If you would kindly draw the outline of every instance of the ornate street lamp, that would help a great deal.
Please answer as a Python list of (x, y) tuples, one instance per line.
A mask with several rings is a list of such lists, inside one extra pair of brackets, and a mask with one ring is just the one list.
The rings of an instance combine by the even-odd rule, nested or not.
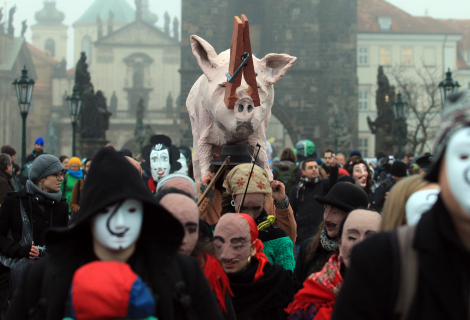
[(20, 109), (20, 113), (22, 118), (22, 163), (25, 164), (26, 154), (26, 119), (29, 112), (29, 109), (32, 97), (33, 89), (35, 82), (34, 80), (29, 78), (27, 74), (26, 66), (23, 67), (21, 78), (17, 79), (12, 83), (15, 87), (18, 103)]
[(440, 82), (438, 86), (439, 86), (441, 97), (442, 106), (444, 106), (444, 103), (448, 95), (458, 91), (458, 89), (460, 86), (458, 82), (457, 81), (453, 81), (452, 76), (452, 74), (449, 67), (448, 72), (446, 72), (446, 76), (445, 80)]
[(78, 119), (79, 118), (82, 104), (82, 100), (80, 95), (79, 94), (76, 86), (74, 86), (72, 95), (66, 98), (71, 119), (72, 129), (72, 156), (76, 156), (76, 127)]
[(402, 99), (402, 93), (398, 92), (396, 101), (394, 99), (393, 108), (394, 116), (398, 126), (398, 159), (402, 159), (402, 139), (403, 139), (402, 135), (404, 127), (406, 120), (405, 115), (406, 107), (409, 103)]
[(140, 145), (140, 149), (141, 151), (143, 147), (143, 143), (146, 135), (146, 128), (144, 124), (143, 123), (139, 123), (138, 125), (137, 123), (136, 130), (137, 136), (139, 139)]
[(341, 129), (341, 125), (339, 120), (336, 117), (333, 124), (333, 125), (335, 141), (335, 152), (337, 155), (338, 151), (338, 140), (340, 135), (339, 130)]

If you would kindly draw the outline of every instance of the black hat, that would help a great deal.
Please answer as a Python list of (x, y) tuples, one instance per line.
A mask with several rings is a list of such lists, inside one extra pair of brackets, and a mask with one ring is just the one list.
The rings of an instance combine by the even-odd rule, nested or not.
[(150, 155), (154, 146), (161, 143), (164, 147), (168, 148), (168, 154), (169, 152), (171, 170), (170, 173), (172, 173), (181, 169), (181, 165), (178, 161), (180, 157), (180, 150), (176, 146), (172, 145), (172, 141), (168, 136), (164, 135), (155, 135), (150, 138), (150, 145), (145, 146), (142, 150), (142, 156), (145, 161), (141, 163), (142, 170), (151, 171), (150, 162)]
[(416, 162), (420, 168), (424, 171), (428, 171), (429, 170), (434, 156), (429, 153), (425, 153), (425, 154), (417, 159)]
[(235, 165), (243, 164), (252, 162), (252, 158), (251, 154), (249, 150), (249, 144), (236, 144), (230, 145), (225, 143), (222, 147), (220, 160), (213, 160), (209, 163), (216, 165), (222, 165), (226, 158), (230, 155), (230, 166)]
[(392, 164), (391, 169), (391, 175), (397, 177), (406, 177), (407, 175), (407, 166), (404, 162), (397, 160)]
[(315, 195), (314, 199), (318, 202), (323, 205), (330, 205), (343, 211), (348, 212), (356, 209), (363, 208), (367, 208), (369, 204), (369, 198), (366, 192), (361, 188), (353, 184), (345, 182), (339, 182), (333, 186), (325, 197)]

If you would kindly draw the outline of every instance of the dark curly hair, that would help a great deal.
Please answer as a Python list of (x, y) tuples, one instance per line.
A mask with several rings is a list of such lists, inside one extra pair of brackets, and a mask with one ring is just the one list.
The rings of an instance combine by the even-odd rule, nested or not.
[(358, 165), (359, 164), (364, 164), (368, 173), (367, 177), (366, 186), (363, 190), (369, 195), (371, 194), (372, 182), (372, 175), (370, 171), (370, 168), (366, 161), (361, 158), (360, 159), (348, 160), (344, 167), (353, 178), (353, 172), (354, 166)]

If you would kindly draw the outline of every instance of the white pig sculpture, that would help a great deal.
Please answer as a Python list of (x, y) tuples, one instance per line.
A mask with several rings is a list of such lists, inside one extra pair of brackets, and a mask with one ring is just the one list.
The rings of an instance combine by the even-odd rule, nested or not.
[[(257, 143), (261, 145), (258, 161), (272, 180), (272, 173), (269, 167), (266, 151), (266, 138), (265, 133), (270, 119), (274, 96), (273, 84), (277, 83), (293, 66), (297, 58), (286, 54), (269, 54), (260, 60), (253, 55), (253, 59), (261, 105), (256, 108), (249, 94), (251, 89), (243, 78), (236, 91), (238, 99), (234, 109), (228, 109), (224, 102), (225, 87), (227, 80), (226, 74), (229, 68), (230, 56), (230, 50), (226, 50), (218, 55), (209, 43), (196, 35), (192, 35), (190, 39), (192, 50), (203, 73), (195, 83), (188, 96), (186, 103), (191, 122), (193, 138), (193, 157), (194, 175), (196, 182), (200, 182), (202, 177), (209, 170), (210, 160), (219, 159), (222, 145), (227, 143), (234, 144), (250, 143), (250, 150), (254, 150)], [(238, 77), (242, 76), (241, 72)]]

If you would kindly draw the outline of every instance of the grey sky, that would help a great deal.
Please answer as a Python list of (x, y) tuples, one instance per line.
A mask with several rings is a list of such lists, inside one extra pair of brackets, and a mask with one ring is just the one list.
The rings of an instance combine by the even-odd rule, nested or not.
[[(413, 15), (420, 16), (424, 16), (427, 10), (427, 15), (435, 18), (456, 19), (470, 19), (470, 0), (386, 0), (390, 3), (400, 8)], [(43, 7), (43, 0), (0, 0), (0, 6), (4, 8), (4, 15), (8, 18), (8, 10), (16, 3), (17, 9), (14, 20), (16, 35), (19, 35), (21, 28), (21, 21), (27, 19), (29, 25), (35, 24), (34, 14)], [(56, 0), (58, 9), (64, 12), (66, 16), (64, 24), (70, 26), (76, 21), (95, 0)], [(151, 11), (157, 14), (159, 18), (156, 26), (163, 27), (163, 14), (167, 11), (172, 19), (176, 15), (181, 23), (181, 0), (150, 0), (150, 7)], [(69, 40), (68, 49), (68, 67), (74, 66), (73, 55), (73, 28), (70, 27), (68, 31)], [(29, 28), (26, 34), (26, 39), (31, 43), (31, 31)], [(127, 0), (131, 4), (134, 8), (134, 0)]]

